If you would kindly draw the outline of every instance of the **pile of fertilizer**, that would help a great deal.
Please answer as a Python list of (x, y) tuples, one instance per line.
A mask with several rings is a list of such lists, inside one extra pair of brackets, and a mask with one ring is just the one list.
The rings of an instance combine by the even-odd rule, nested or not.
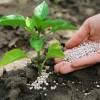
[[(92, 42), (94, 43), (90, 42), (88, 43), (84, 43), (79, 45), (78, 47), (74, 47), (64, 59), (63, 58), (64, 64), (71, 63), (73, 61), (77, 59), (82, 58), (89, 56), (93, 54), (96, 54), (98, 49), (100, 49), (100, 43), (98, 43)], [(67, 61), (69, 62), (66, 62)]]

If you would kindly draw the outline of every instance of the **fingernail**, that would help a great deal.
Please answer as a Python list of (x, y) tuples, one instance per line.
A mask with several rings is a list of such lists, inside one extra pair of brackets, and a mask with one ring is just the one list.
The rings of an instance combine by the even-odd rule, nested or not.
[(100, 53), (100, 48), (98, 51), (97, 49), (97, 53)]

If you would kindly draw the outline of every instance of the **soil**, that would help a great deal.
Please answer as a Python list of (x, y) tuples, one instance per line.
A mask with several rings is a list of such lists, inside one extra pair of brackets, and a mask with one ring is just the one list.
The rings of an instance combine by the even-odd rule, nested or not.
[[(42, 87), (46, 87), (46, 88), (46, 90), (39, 90), (31, 89), (29, 84), (30, 84), (36, 80), (38, 75), (37, 74), (37, 69), (35, 64), (29, 60), (27, 59), (22, 59), (13, 63), (3, 67), (4, 68), (0, 68), (0, 100), (100, 100), (100, 65), (99, 63), (82, 70), (75, 71), (71, 73), (62, 75), (54, 72), (54, 67), (55, 63), (53, 59), (48, 59), (45, 65), (50, 66), (50, 67), (51, 68), (46, 71), (47, 73), (52, 72), (47, 79), (48, 84), (50, 85), (46, 86), (43, 83)], [(76, 0), (78, 1), (72, 0), (62, 0), (57, 4), (52, 0), (46, 0), (49, 6), (50, 7), (48, 17), (53, 17), (53, 19), (58, 19), (56, 18), (62, 19), (68, 22), (69, 22), (78, 28), (80, 27), (85, 20), (89, 17), (99, 13), (100, 9), (100, 1), (98, 0)], [(0, 62), (4, 55), (4, 54), (13, 49), (17, 48), (22, 50), (26, 53), (31, 57), (36, 57), (36, 53), (34, 49), (30, 47), (29, 40), (32, 35), (23, 28), (22, 27), (12, 26), (0, 26)], [(6, 0), (0, 0), (0, 8), (1, 12), (0, 13), (0, 17), (7, 15), (14, 14), (20, 14), (26, 17), (26, 16), (31, 17), (33, 16), (34, 8), (44, 0)], [(67, 41), (74, 35), (75, 31), (67, 30), (68, 31), (64, 30), (61, 31), (55, 32), (51, 34), (44, 39), (44, 44), (43, 49), (41, 52), (41, 60), (42, 62), (45, 57), (44, 53), (45, 54), (48, 49), (49, 46), (52, 42), (59, 41), (63, 47)], [(57, 84), (53, 82), (55, 81), (58, 83), (57, 87), (55, 90), (51, 90), (50, 86), (54, 86)], [(41, 35), (45, 34), (51, 29), (47, 29), (43, 31)], [(66, 50), (65, 46), (63, 49), (64, 50)]]

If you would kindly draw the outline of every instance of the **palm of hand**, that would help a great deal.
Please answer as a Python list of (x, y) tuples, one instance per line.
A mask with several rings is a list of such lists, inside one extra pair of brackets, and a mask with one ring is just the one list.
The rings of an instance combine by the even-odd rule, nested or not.
[[(86, 43), (91, 42), (96, 42), (100, 43), (100, 14), (97, 15), (92, 17), (91, 17), (85, 21), (83, 25), (81, 27), (77, 32), (70, 40), (66, 45), (66, 47), (70, 50), (68, 50), (64, 52), (66, 56), (68, 54), (71, 49), (72, 48), (77, 46), (81, 43), (86, 42)], [(55, 61), (57, 64), (56, 64), (54, 69), (55, 69), (56, 72), (60, 72), (60, 73), (64, 74), (77, 70), (88, 67), (98, 62), (100, 62), (100, 54), (98, 53), (99, 54), (94, 54), (90, 56), (83, 58), (78, 59), (73, 61), (73, 62), (66, 65), (64, 65), (62, 59), (56, 58)]]

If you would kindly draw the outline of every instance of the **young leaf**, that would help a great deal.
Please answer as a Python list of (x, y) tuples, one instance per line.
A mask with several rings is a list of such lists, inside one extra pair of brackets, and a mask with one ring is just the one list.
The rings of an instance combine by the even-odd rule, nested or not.
[(36, 24), (33, 19), (31, 19), (27, 17), (26, 19), (26, 23), (27, 27), (30, 27), (28, 28), (33, 29), (34, 27), (35, 25), (36, 27)]
[(62, 58), (66, 57), (62, 50), (61, 51), (62, 46), (59, 46), (61, 45), (57, 42), (52, 44), (51, 43), (51, 47), (50, 45), (47, 55), (46, 53), (47, 57), (48, 58)]
[(45, 1), (42, 2), (42, 3), (35, 8), (34, 12), (34, 16), (37, 17), (42, 20), (46, 17), (49, 11), (49, 8)]
[(37, 29), (40, 31), (42, 30), (43, 25), (43, 21), (37, 17), (34, 16), (34, 20), (36, 24)]
[(48, 5), (47, 5), (45, 1), (43, 2), (35, 8), (34, 13), (34, 21), (36, 22), (37, 28), (40, 32), (41, 31), (43, 26), (43, 21), (41, 20), (45, 20), (44, 19), (47, 15), (49, 11)]
[(52, 27), (59, 24), (64, 23), (64, 21), (59, 19), (55, 19), (57, 20), (44, 20), (43, 22), (44, 28), (42, 29), (45, 29), (49, 27)]
[(33, 46), (38, 53), (42, 48), (43, 44), (43, 38), (45, 37), (42, 37), (37, 40), (36, 37), (32, 37), (30, 40), (30, 44), (32, 48)]
[(49, 50), (54, 49), (61, 49), (63, 47), (61, 46), (60, 46), (59, 42), (58, 42), (51, 44), (49, 48)]
[(46, 53), (48, 59), (49, 58), (62, 58), (66, 57), (62, 50), (60, 49), (52, 49), (47, 52), (49, 53)]
[(36, 23), (34, 22), (35, 21), (27, 17), (26, 22), (27, 27), (24, 28), (27, 30), (35, 36), (37, 36), (37, 35), (34, 30), (34, 26), (36, 26)]
[(10, 63), (16, 60), (18, 60), (25, 57), (29, 57), (25, 54), (24, 53), (24, 52), (18, 49), (14, 49), (16, 50), (13, 50), (7, 53), (4, 57), (0, 63), (0, 67)]
[(51, 31), (50, 32), (50, 33), (55, 31), (68, 29), (75, 30), (76, 30), (78, 29), (69, 23), (65, 22), (54, 26), (53, 26)]
[(24, 17), (20, 15), (7, 15), (9, 16), (5, 16), (0, 19), (0, 25), (8, 25), (21, 26), (26, 27), (26, 22)]

